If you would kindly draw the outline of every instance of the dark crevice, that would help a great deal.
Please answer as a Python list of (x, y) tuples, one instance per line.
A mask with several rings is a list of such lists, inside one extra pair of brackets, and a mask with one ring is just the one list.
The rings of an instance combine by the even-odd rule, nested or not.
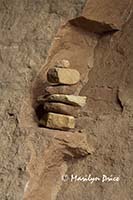
[(38, 120), (39, 120), (43, 117), (44, 113), (44, 109), (42, 104), (41, 104), (38, 106), (37, 107), (35, 110), (36, 115)]
[(120, 98), (119, 97), (119, 91), (117, 91), (116, 99), (118, 104), (119, 104), (119, 105), (121, 109), (121, 111), (122, 113), (124, 108)]

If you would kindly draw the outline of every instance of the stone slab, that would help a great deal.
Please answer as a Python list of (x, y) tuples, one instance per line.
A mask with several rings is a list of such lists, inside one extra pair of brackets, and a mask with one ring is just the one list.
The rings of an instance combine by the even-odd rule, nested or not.
[(71, 116), (77, 117), (79, 112), (79, 107), (76, 107), (74, 106), (61, 103), (57, 103), (51, 102), (50, 103), (46, 102), (44, 105), (44, 110), (48, 112), (52, 112), (62, 114), (69, 115), (73, 115)]
[(71, 116), (59, 114), (54, 113), (50, 112), (48, 113), (40, 120), (40, 124), (43, 125), (48, 128), (54, 129), (65, 130), (74, 129), (75, 127), (75, 118)]
[(48, 86), (45, 88), (45, 92), (47, 95), (56, 94), (69, 94), (67, 95), (72, 94), (74, 94), (76, 90), (77, 90), (79, 85), (77, 84), (75, 85), (68, 86), (64, 85), (56, 85), (58, 86), (54, 85), (52, 86)]
[(42, 104), (46, 102), (54, 102), (65, 103), (71, 105), (82, 107), (85, 106), (87, 98), (86, 96), (82, 96), (70, 95), (56, 94), (52, 94), (54, 95), (51, 95), (45, 98), (42, 96), (38, 97), (38, 102)]
[(126, 23), (129, 18), (129, 17), (131, 14), (132, 5), (132, 1), (130, 0), (121, 0), (123, 1), (117, 0), (93, 0), (89, 0), (86, 4), (81, 15), (81, 16), (69, 21), (73, 24), (84, 28), (88, 30), (88, 31), (100, 33), (112, 31), (117, 30), (121, 30), (122, 26)]

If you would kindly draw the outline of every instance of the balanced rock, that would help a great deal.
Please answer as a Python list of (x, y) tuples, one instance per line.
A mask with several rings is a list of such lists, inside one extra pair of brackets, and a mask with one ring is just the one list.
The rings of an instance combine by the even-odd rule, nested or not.
[(50, 68), (47, 74), (47, 78), (49, 82), (53, 83), (60, 84), (72, 85), (78, 83), (80, 80), (80, 74), (77, 70), (73, 69), (59, 68)]
[(59, 85), (47, 86), (45, 89), (45, 93), (49, 95), (54, 94), (69, 94), (67, 95), (72, 94), (74, 94), (78, 86), (78, 84), (74, 85), (68, 86), (63, 85)]
[(65, 103), (71, 105), (83, 107), (86, 103), (86, 102), (87, 97), (86, 96), (82, 96), (68, 95), (58, 94), (54, 94), (52, 95), (51, 95), (45, 98), (42, 96), (38, 97), (38, 101), (39, 103), (50, 102), (56, 102)]
[(62, 59), (64, 60), (57, 61), (55, 65), (55, 67), (62, 68), (69, 68), (70, 66), (70, 62), (68, 60)]
[(44, 105), (44, 110), (47, 112), (51, 112), (63, 114), (67, 115), (71, 115), (75, 117), (77, 117), (77, 116), (79, 112), (79, 107), (76, 107), (74, 106), (61, 103), (50, 102), (46, 102)]
[(71, 116), (59, 114), (48, 112), (50, 113), (48, 113), (45, 115), (43, 116), (45, 117), (40, 120), (40, 124), (43, 125), (48, 128), (63, 130), (67, 130), (75, 128), (75, 118)]

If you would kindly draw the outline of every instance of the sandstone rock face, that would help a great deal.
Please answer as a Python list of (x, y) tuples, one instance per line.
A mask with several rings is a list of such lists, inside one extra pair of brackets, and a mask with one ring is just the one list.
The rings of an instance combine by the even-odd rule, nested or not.
[[(61, 187), (55, 189), (53, 185), (47, 188), (54, 188), (52, 192), (56, 197), (52, 199), (61, 200), (67, 200), (96, 199), (100, 200), (107, 199), (115, 199), (119, 200), (132, 199), (131, 180), (127, 178), (127, 174), (132, 178), (132, 165), (131, 142), (133, 126), (132, 113), (132, 96), (131, 89), (133, 86), (132, 81), (132, 65), (133, 61), (132, 50), (132, 34), (133, 18), (131, 17), (123, 27), (122, 31), (118, 31), (114, 33), (109, 32), (102, 29), (102, 37), (93, 33), (93, 25), (90, 34), (89, 29), (83, 27), (81, 22), (78, 27), (68, 23), (60, 29), (51, 48), (48, 64), (42, 70), (39, 76), (44, 80), (41, 76), (48, 69), (52, 66), (54, 66), (56, 60), (65, 59), (63, 58), (70, 60), (71, 65), (80, 72), (81, 78), (81, 84), (78, 96), (79, 95), (87, 96), (87, 106), (82, 110), (81, 115), (77, 121), (78, 126), (77, 129), (82, 133), (82, 126), (88, 136), (90, 136), (94, 143), (94, 149), (96, 149), (93, 155), (87, 157), (76, 162), (70, 161), (69, 169), (62, 172), (62, 168), (58, 165), (62, 174), (76, 174), (80, 176), (92, 173), (92, 176), (99, 176), (99, 173), (108, 175), (113, 174), (120, 174), (120, 182), (116, 183), (111, 182), (110, 184), (100, 182), (92, 184), (89, 183), (84, 185), (79, 182), (72, 184), (69, 181), (63, 182)], [(28, 192), (32, 199), (33, 200), (38, 198), (38, 195), (43, 194), (44, 186), (40, 187), (40, 182), (33, 178), (31, 181), (34, 186), (33, 190), (29, 187)], [(60, 144), (65, 143), (65, 148), (64, 152), (65, 156), (68, 148), (73, 153), (75, 149), (72, 138), (68, 141), (72, 141), (72, 149), (67, 146), (67, 141), (65, 142), (58, 138)], [(46, 170), (50, 172), (47, 175), (49, 182), (54, 175), (50, 175), (52, 170)], [(119, 1), (119, 6), (117, 6), (117, 11), (118, 11), (124, 1)], [(50, 165), (49, 169), (56, 164), (60, 162), (56, 161)], [(96, 23), (97, 29), (95, 32), (99, 33), (99, 24)], [(114, 8), (110, 16), (115, 15)], [(46, 185), (46, 182), (42, 179), (41, 183)], [(88, 21), (87, 28), (92, 22)], [(70, 132), (66, 133), (66, 137), (71, 138), (68, 136)], [(121, 88), (118, 96), (118, 88)], [(127, 13), (122, 11), (122, 15)], [(67, 161), (69, 156), (68, 157), (63, 160)], [(34, 167), (36, 162), (32, 162)], [(90, 1), (91, 3), (95, 3), (95, 1)], [(98, 7), (102, 9), (99, 3)], [(56, 159), (59, 158), (59, 153)], [(58, 191), (55, 195), (55, 190)], [(103, 1), (106, 3), (110, 1)], [(55, 133), (54, 130), (51, 135)]]
[[(41, 145), (41, 150), (37, 155), (33, 156), (33, 151), (32, 153), (32, 157), (28, 166), (28, 171), (30, 175), (30, 179), (25, 188), (24, 200), (37, 200), (48, 199), (52, 200), (56, 199), (58, 192), (61, 188), (62, 184), (62, 177), (67, 173), (68, 167), (65, 160), (68, 160), (82, 158), (93, 153), (95, 151), (87, 141), (87, 135), (84, 133), (73, 132), (59, 131), (58, 130), (54, 131), (50, 130), (47, 129), (46, 134), (52, 137), (50, 143), (45, 150), (42, 147), (44, 145)], [(41, 141), (44, 141), (40, 134), (37, 135), (40, 137)], [(34, 134), (31, 139), (31, 141), (34, 137)], [(44, 131), (42, 134), (44, 135)], [(54, 177), (53, 181), (52, 177)], [(44, 160), (45, 157), (45, 162)]]
[[(133, 60), (132, 29), (133, 25), (133, 21), (131, 1), (117, 1), (119, 4), (115, 5), (111, 12), (109, 11), (111, 7), (116, 1), (101, 1), (97, 5), (99, 8), (98, 13), (103, 8), (103, 13), (107, 12), (117, 21), (117, 11), (122, 10), (119, 19), (124, 19), (125, 23), (121, 30), (112, 34), (107, 31), (102, 29), (102, 37), (93, 33), (93, 21), (86, 20), (85, 28), (80, 22), (80, 26), (76, 27), (69, 23), (61, 28), (55, 38), (49, 54), (48, 63), (38, 72), (41, 66), (44, 65), (48, 50), (54, 37), (60, 22), (68, 19), (77, 17), (80, 10), (82, 7), (84, 0), (56, 0), (48, 1), (44, 0), (32, 1), (21, 1), (13, 0), (11, 1), (0, 1), (0, 67), (1, 71), (0, 76), (0, 141), (0, 199), (5, 200), (16, 200), (23, 199), (24, 188), (27, 195), (24, 199), (33, 200), (51, 199), (54, 200), (81, 200), (96, 199), (100, 200), (107, 199), (128, 200), (132, 199), (132, 190), (131, 186), (132, 182), (132, 158), (133, 106), (133, 97), (132, 92), (133, 84), (132, 80), (133, 74), (132, 66)], [(77, 133), (58, 131), (38, 128), (35, 119), (29, 113), (31, 105), (31, 99), (27, 105), (26, 97), (29, 97), (30, 84), (37, 75), (38, 79), (35, 83), (37, 87), (36, 94), (34, 91), (34, 97), (38, 97), (42, 92), (38, 84), (43, 86), (45, 74), (49, 66), (54, 66), (55, 60), (68, 59), (73, 67), (80, 72), (82, 82), (79, 88), (80, 95), (87, 96), (88, 100), (87, 105), (83, 111), (81, 116), (78, 120), (78, 128), (80, 132), (83, 126), (85, 133)], [(73, 174), (81, 175), (92, 174), (92, 176), (99, 176), (99, 172), (108, 176), (111, 174), (120, 175), (120, 182), (116, 183), (104, 184), (100, 182), (92, 184), (88, 183), (78, 183), (73, 184), (61, 180), (62, 175)], [(88, 136), (92, 139), (96, 151), (84, 159), (81, 157), (86, 155), (90, 152)], [(100, 33), (101, 22), (95, 25), (95, 32)], [(120, 10), (124, 2), (128, 4), (129, 9)], [(23, 117), (25, 124), (20, 121), (20, 111), (23, 110)], [(27, 108), (23, 109), (22, 99)], [(103, 2), (108, 6), (105, 10)], [(36, 126), (31, 125), (33, 119)], [(67, 162), (69, 159), (69, 168), (67, 168)], [(97, 2), (90, 0), (91, 4)], [(28, 168), (29, 175), (25, 172)], [(32, 120), (26, 118), (27, 116), (32, 118)], [(29, 149), (24, 148), (28, 144)]]
[[(30, 110), (31, 98), (28, 105), (25, 98), (29, 97), (29, 91), (32, 91), (31, 85), (41, 67), (44, 63), (48, 53), (48, 50), (57, 31), (61, 21), (63, 22), (76, 16), (80, 11), (85, 1), (77, 0), (76, 1), (70, 0), (55, 0), (49, 1), (45, 0), (29, 1), (23, 1), (13, 0), (11, 1), (0, 1), (0, 75), (0, 199), (3, 200), (7, 199), (18, 200), (23, 199), (24, 188), (28, 178), (26, 170), (27, 162), (29, 161), (30, 153), (25, 146), (28, 141), (27, 136), (31, 136), (35, 129), (31, 131), (28, 129), (28, 134), (26, 133), (27, 129), (23, 127), (32, 127), (31, 123), (27, 118), (28, 114), (23, 118), (25, 122), (23, 125), (20, 121), (20, 113), (24, 106), (22, 102), (26, 105), (26, 108), (23, 114)], [(32, 142), (39, 141), (35, 136)], [(35, 151), (41, 147), (41, 142), (39, 147), (37, 147)], [(36, 133), (40, 131), (40, 129), (36, 129)], [(42, 140), (46, 140), (45, 135)], [(31, 122), (33, 119), (31, 116)]]
[(55, 113), (50, 113), (50, 112), (44, 116), (45, 117), (40, 120), (40, 124), (45, 126), (46, 127), (54, 129), (65, 130), (71, 129), (75, 128), (75, 121), (74, 117), (66, 115), (59, 114)]
[(78, 83), (80, 80), (80, 75), (78, 71), (73, 69), (56, 68), (55, 68), (51, 68), (51, 70), (50, 68), (47, 74), (48, 81), (52, 83), (63, 84), (72, 85)]
[(77, 107), (61, 103), (56, 103), (52, 102), (48, 103), (46, 102), (44, 105), (44, 110), (48, 112), (52, 112), (68, 115), (73, 115), (71, 116), (77, 117), (77, 116), (79, 112), (79, 107)]
[(46, 98), (40, 97), (38, 99), (38, 103), (39, 101), (42, 102), (48, 102), (46, 101), (51, 102), (56, 102), (65, 103), (71, 105), (73, 105), (83, 107), (86, 103), (86, 99), (88, 99), (84, 96), (79, 96), (69, 95), (57, 94), (53, 94)]

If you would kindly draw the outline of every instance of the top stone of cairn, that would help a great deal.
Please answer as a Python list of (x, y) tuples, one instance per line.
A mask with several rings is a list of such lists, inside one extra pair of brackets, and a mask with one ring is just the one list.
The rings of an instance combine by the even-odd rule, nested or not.
[(70, 62), (68, 60), (62, 59), (63, 60), (58, 60), (54, 66), (55, 67), (50, 68), (47, 73), (47, 80), (51, 83), (66, 85), (73, 85), (79, 82), (80, 80), (80, 74), (77, 70), (68, 68), (70, 67)]
[(65, 68), (59, 68), (53, 67), (55, 68), (50, 68), (47, 73), (47, 78), (50, 83), (60, 84), (73, 85), (79, 82), (80, 80), (80, 74), (77, 70), (73, 69)]

